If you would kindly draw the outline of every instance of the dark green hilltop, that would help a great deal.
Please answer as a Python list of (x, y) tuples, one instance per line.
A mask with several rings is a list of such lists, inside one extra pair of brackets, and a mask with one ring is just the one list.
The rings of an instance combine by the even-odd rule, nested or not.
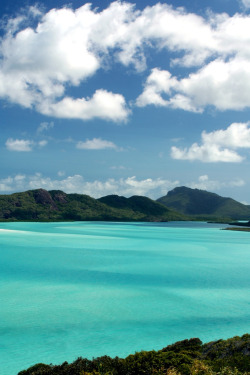
[(250, 375), (250, 335), (246, 334), (241, 337), (237, 336), (233, 338), (225, 340), (220, 340), (204, 344), (197, 338), (177, 342), (158, 351), (143, 351), (132, 354), (125, 358), (116, 357), (112, 358), (107, 355), (90, 360), (85, 358), (78, 358), (72, 363), (65, 362), (60, 365), (37, 364), (29, 368), (18, 373), (18, 375)]
[(160, 198), (156, 201), (143, 196), (133, 196), (129, 198), (116, 195), (111, 195), (97, 199), (91, 197), (83, 194), (67, 194), (62, 191), (58, 190), (47, 191), (43, 189), (39, 189), (8, 195), (0, 195), (0, 221), (113, 221), (133, 221), (160, 222), (184, 220), (203, 220), (229, 223), (235, 220), (249, 220), (250, 216), (250, 206), (238, 202), (230, 198), (224, 198), (216, 194), (201, 190), (184, 187), (177, 187), (171, 191), (165, 196)]
[(60, 190), (47, 191), (43, 189), (38, 189), (14, 194), (0, 196), (0, 221), (101, 221), (155, 221), (186, 220), (185, 216), (174, 211), (161, 204), (146, 197), (138, 196), (134, 196), (130, 198), (115, 196), (109, 196), (99, 199), (94, 199), (87, 195), (77, 194), (67, 194)]
[(245, 205), (230, 198), (222, 197), (214, 193), (208, 192), (204, 190), (194, 189), (186, 187), (177, 187), (164, 196), (156, 200), (158, 202), (178, 212), (196, 219), (199, 220), (209, 220), (230, 222), (233, 220), (250, 220), (250, 205)]

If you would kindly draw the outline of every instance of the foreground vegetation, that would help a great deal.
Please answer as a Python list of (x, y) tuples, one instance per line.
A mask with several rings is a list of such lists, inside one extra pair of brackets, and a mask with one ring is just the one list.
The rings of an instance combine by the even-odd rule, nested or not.
[(18, 373), (18, 375), (152, 375), (245, 375), (250, 374), (250, 335), (246, 334), (241, 337), (236, 337), (226, 340), (221, 340), (204, 344), (197, 338), (181, 341), (162, 349), (158, 351), (142, 351), (129, 356), (124, 359), (117, 357), (113, 358), (106, 356), (95, 358), (91, 360), (80, 358), (70, 364), (66, 362), (60, 365), (54, 365), (38, 364)]

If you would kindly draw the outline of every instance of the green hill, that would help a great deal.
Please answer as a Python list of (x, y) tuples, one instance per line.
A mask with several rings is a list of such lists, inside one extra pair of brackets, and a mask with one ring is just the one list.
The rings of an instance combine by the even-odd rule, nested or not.
[(87, 220), (104, 221), (153, 221), (195, 220), (199, 220), (222, 221), (229, 222), (233, 220), (249, 220), (250, 216), (250, 206), (242, 204), (230, 198), (224, 198), (216, 194), (201, 190), (184, 187), (177, 187), (171, 191), (165, 196), (155, 201), (146, 197), (140, 196), (133, 196), (129, 198), (116, 195), (110, 195), (99, 199), (95, 199), (83, 194), (67, 194), (62, 191), (58, 190), (47, 191), (43, 189), (39, 189), (8, 195), (0, 195), (0, 221), (83, 221)]
[[(136, 197), (128, 198), (118, 197), (110, 203), (108, 197), (98, 200), (82, 194), (67, 194), (60, 190), (47, 191), (43, 189), (39, 189), (8, 195), (0, 195), (0, 221), (80, 221), (85, 220), (106, 221), (159, 221), (180, 220), (185, 219), (185, 217), (146, 197)], [(124, 206), (118, 201), (124, 200)], [(117, 204), (114, 203), (117, 199)]]
[(177, 212), (197, 218), (201, 218), (213, 220), (218, 220), (222, 219), (229, 220), (249, 220), (250, 216), (250, 206), (245, 205), (230, 198), (225, 198), (213, 193), (202, 190), (188, 188), (186, 187), (178, 187), (168, 192), (167, 195), (158, 199), (157, 201), (162, 204), (177, 211)]
[(144, 214), (148, 221), (156, 221), (158, 217), (166, 218), (166, 220), (181, 220), (185, 219), (183, 215), (177, 213), (173, 210), (168, 208), (161, 204), (149, 198), (142, 196), (134, 196), (127, 198), (122, 196), (114, 195), (108, 195), (110, 196), (103, 197), (97, 200), (103, 203), (110, 207), (118, 209), (129, 210), (130, 212), (134, 212), (138, 214)]

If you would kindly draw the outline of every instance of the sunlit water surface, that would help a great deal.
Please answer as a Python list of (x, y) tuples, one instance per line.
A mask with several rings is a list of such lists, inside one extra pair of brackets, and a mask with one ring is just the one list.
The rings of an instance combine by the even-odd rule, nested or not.
[(0, 223), (0, 343), (1, 375), (15, 375), (19, 371), (39, 362), (58, 364), (66, 360), (71, 362), (79, 356), (90, 358), (106, 354), (113, 356), (123, 356), (142, 350), (159, 349), (178, 340), (194, 337), (207, 341), (244, 334), (248, 331), (250, 318), (249, 295), (250, 233), (219, 230), (224, 226), (202, 223), (115, 223), (73, 222), (69, 223)]

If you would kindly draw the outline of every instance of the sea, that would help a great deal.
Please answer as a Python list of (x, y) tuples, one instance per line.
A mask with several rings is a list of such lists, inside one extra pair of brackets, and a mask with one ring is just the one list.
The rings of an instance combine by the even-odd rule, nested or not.
[(250, 272), (250, 232), (222, 230), (226, 225), (200, 222), (138, 223), (92, 222), (68, 222), (44, 223), (14, 222), (0, 224), (0, 375), (13, 375), (37, 363), (59, 364), (65, 361), (71, 362), (80, 357), (92, 358), (104, 355), (124, 357), (142, 350), (157, 350), (180, 340), (197, 337), (206, 342), (242, 335), (250, 330)]

